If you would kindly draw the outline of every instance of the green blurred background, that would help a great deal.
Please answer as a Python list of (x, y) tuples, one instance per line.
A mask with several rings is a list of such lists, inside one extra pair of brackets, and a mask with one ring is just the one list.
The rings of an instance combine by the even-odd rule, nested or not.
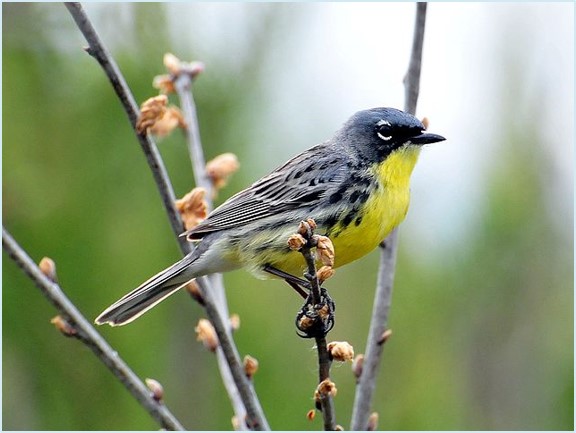
[[(430, 4), (419, 114), (431, 117), (431, 131), (447, 136), (449, 141), (426, 150), (414, 174), (412, 208), (401, 230), (401, 243), (390, 325), (395, 334), (386, 346), (373, 409), (380, 413), (380, 430), (573, 430), (573, 351), (573, 4), (547, 4), (480, 5)], [(114, 56), (139, 102), (155, 94), (151, 79), (164, 71), (160, 60), (166, 51), (207, 65), (194, 90), (207, 159), (229, 150), (237, 154), (243, 166), (216, 200), (220, 202), (303, 149), (327, 137), (354, 111), (376, 105), (403, 105), (402, 79), (411, 42), (414, 6), (386, 4), (88, 4), (86, 9)], [(2, 116), (3, 224), (37, 262), (45, 255), (55, 259), (62, 288), (89, 319), (117, 298), (180, 256), (145, 160), (121, 108), (99, 66), (80, 49), (86, 45), (62, 4), (2, 4)], [(48, 321), (57, 313), (19, 269), (3, 254), (2, 326), (3, 330), (3, 430), (149, 430), (159, 428), (82, 343), (62, 337)], [(297, 337), (292, 321), (301, 301), (280, 282), (256, 280), (242, 270), (225, 275), (230, 308), (243, 322), (235, 337), (241, 354), (252, 354), (261, 364), (254, 383), (272, 428), (291, 430), (321, 429), (320, 417), (310, 424), (305, 415), (311, 407), (317, 366), (312, 343)], [(213, 356), (195, 341), (194, 325), (204, 312), (181, 292), (128, 327), (99, 329), (139, 376), (157, 378), (165, 387), (167, 405), (188, 429), (229, 430), (232, 414)], [(339, 271), (328, 285), (339, 309), (331, 340), (348, 340), (359, 354), (364, 350), (379, 257), (377, 252)], [(182, 134), (176, 133), (159, 144), (178, 197), (192, 188), (193, 180)], [(337, 422), (348, 428), (355, 385), (349, 365), (333, 365), (332, 375), (338, 387)]]

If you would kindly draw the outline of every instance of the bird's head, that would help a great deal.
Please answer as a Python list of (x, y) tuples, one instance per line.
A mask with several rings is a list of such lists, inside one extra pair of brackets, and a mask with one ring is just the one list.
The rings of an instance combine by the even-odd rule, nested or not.
[(445, 138), (439, 135), (428, 133), (422, 122), (412, 115), (393, 108), (373, 108), (355, 113), (342, 127), (335, 138), (356, 151), (363, 157), (378, 161), (385, 160), (393, 151), (409, 146), (420, 146), (445, 140)]

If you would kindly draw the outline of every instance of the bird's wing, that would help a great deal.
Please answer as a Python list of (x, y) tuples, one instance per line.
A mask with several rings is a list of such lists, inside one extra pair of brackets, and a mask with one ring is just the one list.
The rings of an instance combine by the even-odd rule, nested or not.
[(207, 219), (194, 228), (184, 233), (190, 240), (199, 239), (208, 233), (242, 226), (263, 219), (272, 215), (278, 215), (301, 207), (311, 208), (340, 187), (346, 178), (347, 168), (347, 155), (327, 142), (316, 146), (298, 155), (249, 187), (233, 196), (220, 206), (210, 213)]

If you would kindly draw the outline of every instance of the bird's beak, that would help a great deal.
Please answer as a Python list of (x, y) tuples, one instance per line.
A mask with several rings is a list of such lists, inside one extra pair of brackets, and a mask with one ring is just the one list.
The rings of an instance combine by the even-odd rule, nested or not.
[(421, 145), (433, 143), (442, 141), (446, 140), (445, 137), (436, 134), (428, 133), (422, 133), (422, 134), (412, 137), (411, 137), (409, 141), (413, 144), (417, 145)]

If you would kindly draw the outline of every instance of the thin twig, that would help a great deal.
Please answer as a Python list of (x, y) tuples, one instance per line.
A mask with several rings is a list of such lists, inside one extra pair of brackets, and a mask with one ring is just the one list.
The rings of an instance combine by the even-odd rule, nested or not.
[(172, 228), (182, 252), (187, 255), (191, 250), (190, 243), (178, 235), (185, 231), (180, 216), (174, 205), (176, 199), (172, 186), (162, 159), (155, 143), (149, 135), (136, 133), (136, 124), (139, 113), (139, 109), (129, 88), (115, 61), (106, 48), (92, 25), (81, 4), (75, 3), (64, 3), (89, 45), (86, 51), (98, 61), (112, 85), (130, 121), (151, 170)]
[(202, 187), (207, 191), (206, 198), (208, 204), (208, 208), (212, 209), (212, 196), (213, 186), (206, 174), (205, 165), (205, 161), (197, 117), (195, 104), (192, 92), (192, 77), (186, 73), (181, 73), (175, 80), (174, 86), (180, 100), (180, 105), (186, 124), (185, 130), (190, 157), (197, 187)]
[(102, 361), (152, 417), (165, 429), (172, 430), (186, 430), (162, 402), (155, 400), (150, 390), (118, 355), (116, 351), (108, 344), (66, 296), (59, 285), (49, 279), (3, 227), (2, 232), (2, 243), (5, 250), (16, 263), (33, 281), (37, 285), (48, 300), (55, 307), (74, 330), (74, 336), (90, 348), (97, 358)]
[[(315, 338), (318, 355), (319, 371), (319, 384), (326, 380), (330, 379), (330, 371), (331, 361), (327, 346), (327, 342), (325, 336), (316, 336)], [(323, 418), (324, 428), (325, 431), (336, 431), (336, 418), (333, 397), (329, 394), (320, 394), (320, 398), (321, 410)]]
[[(252, 430), (271, 430), (264, 415), (262, 408), (251, 383), (245, 374), (238, 350), (232, 340), (227, 317), (225, 319), (221, 316), (217, 305), (210, 290), (203, 289), (206, 285), (205, 277), (196, 280), (202, 291), (205, 303), (204, 307), (207, 315), (215, 330), (219, 340), (219, 345), (217, 352), (222, 351), (222, 355), (225, 359), (226, 365), (219, 363), (219, 368), (228, 367), (224, 374), (232, 376), (238, 394), (246, 411), (246, 416), (239, 420), (245, 422), (248, 428)], [(228, 393), (233, 403), (237, 397), (236, 392), (233, 387)], [(229, 388), (230, 382), (224, 384)], [(224, 381), (227, 376), (222, 375)], [(241, 412), (237, 412), (236, 417)]]
[(376, 379), (381, 359), (384, 340), (382, 338), (386, 329), (391, 301), (391, 296), (396, 260), (397, 248), (392, 248), (397, 242), (398, 231), (394, 230), (387, 238), (382, 248), (376, 293), (373, 306), (372, 317), (362, 367), (362, 371), (358, 380), (352, 414), (351, 430), (367, 430), (372, 400), (376, 384)]
[[(367, 430), (368, 422), (384, 341), (383, 335), (386, 330), (391, 300), (398, 245), (398, 230), (396, 227), (381, 245), (381, 252), (380, 265), (371, 322), (361, 374), (358, 380), (352, 414), (351, 430)], [(416, 6), (416, 14), (413, 45), (408, 70), (404, 79), (405, 93), (405, 111), (414, 115), (418, 99), (427, 3), (419, 2)]]
[(404, 78), (405, 96), (405, 102), (404, 111), (414, 115), (416, 111), (416, 108), (419, 95), (422, 58), (427, 6), (427, 2), (418, 2), (416, 12), (415, 25), (412, 49), (408, 70)]
[[(257, 396), (251, 382), (247, 378), (228, 324), (229, 315), (225, 291), (222, 281), (217, 275), (199, 278), (197, 282), (202, 294), (205, 311), (219, 338), (219, 345), (216, 351), (221, 377), (226, 388), (237, 418), (240, 422), (242, 427), (247, 427), (254, 430), (266, 430), (270, 429)], [(205, 188), (207, 193), (208, 208), (212, 207), (211, 201), (213, 186), (206, 175), (204, 154), (200, 138), (200, 134), (192, 90), (192, 75), (186, 72), (186, 66), (183, 64), (182, 71), (175, 79), (175, 88), (179, 97), (183, 115), (186, 125), (186, 137), (192, 163), (196, 185)]]

